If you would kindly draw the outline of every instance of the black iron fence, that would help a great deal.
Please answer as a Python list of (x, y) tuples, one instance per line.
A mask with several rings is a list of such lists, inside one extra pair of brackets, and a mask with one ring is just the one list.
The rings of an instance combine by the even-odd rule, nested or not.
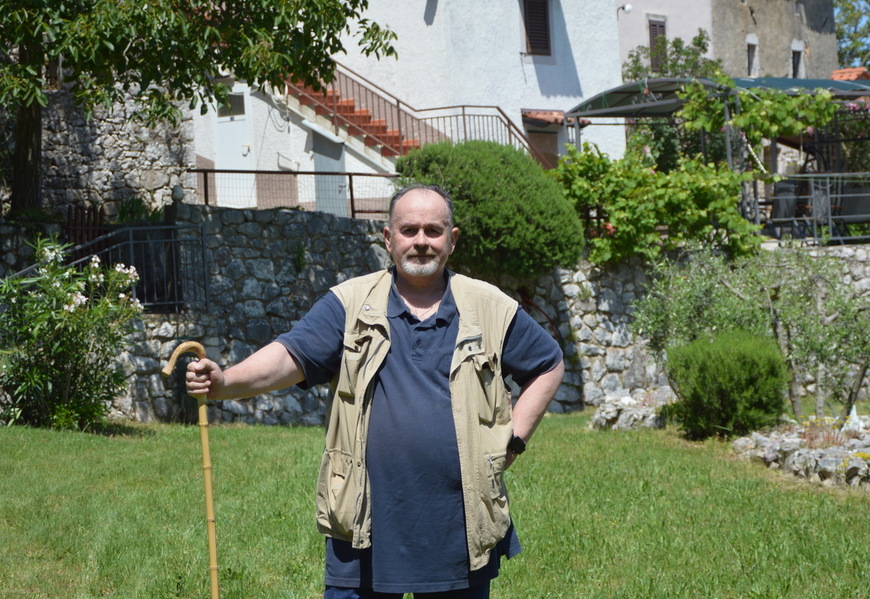
[(192, 308), (208, 311), (208, 288), (206, 274), (204, 238), (200, 227), (189, 225), (161, 225), (157, 226), (138, 226), (119, 228), (73, 248), (71, 252), (72, 265), (86, 263), (94, 254), (100, 258), (101, 263), (110, 267), (119, 264), (135, 267), (140, 277), (133, 292), (148, 312), (161, 313), (173, 313)]
[(398, 175), (390, 174), (334, 172), (230, 170), (220, 169), (191, 169), (197, 176), (197, 203), (229, 207), (266, 209), (287, 208), (325, 212), (346, 217), (385, 220), (388, 212), (389, 200), (395, 191), (395, 182)]

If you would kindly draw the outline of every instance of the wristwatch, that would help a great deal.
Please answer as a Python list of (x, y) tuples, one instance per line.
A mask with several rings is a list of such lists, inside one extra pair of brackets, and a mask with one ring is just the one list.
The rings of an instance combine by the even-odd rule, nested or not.
[(518, 455), (523, 453), (526, 449), (526, 444), (524, 440), (518, 436), (513, 436), (509, 443), (507, 448), (514, 453)]

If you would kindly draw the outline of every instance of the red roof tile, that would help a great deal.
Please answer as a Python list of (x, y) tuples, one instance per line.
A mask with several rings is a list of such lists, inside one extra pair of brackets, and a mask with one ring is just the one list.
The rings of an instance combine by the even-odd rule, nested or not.
[(843, 68), (833, 71), (830, 79), (837, 80), (849, 81), (870, 79), (870, 73), (866, 67), (850, 67), (848, 68)]

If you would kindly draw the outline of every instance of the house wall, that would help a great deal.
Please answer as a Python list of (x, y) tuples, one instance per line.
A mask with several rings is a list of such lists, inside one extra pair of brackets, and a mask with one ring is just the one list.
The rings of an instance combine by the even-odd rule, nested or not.
[[(477, 0), (414, 0), (398, 4), (387, 0), (372, 0), (365, 16), (396, 31), (398, 59), (387, 58), (376, 61), (365, 57), (355, 50), (357, 42), (350, 38), (346, 44), (349, 54), (336, 56), (336, 60), (387, 90), (417, 109), (474, 104), (500, 106), (522, 130), (521, 109), (568, 110), (583, 100), (620, 83), (620, 66), (615, 12), (608, 4), (591, 0), (551, 0), (549, 13), (553, 56), (525, 56), (525, 39), (520, 0), (481, 2)], [(589, 127), (583, 133), (583, 139), (597, 143), (611, 155), (620, 155), (624, 149), (624, 136), (620, 127)]]
[[(260, 170), (315, 171), (315, 136), (321, 135), (304, 123), (303, 118), (275, 101), (269, 94), (247, 89), (248, 137), (246, 143), (250, 145), (253, 157), (250, 168)], [(226, 142), (221, 137), (216, 111), (212, 108), (205, 115), (197, 114), (192, 116), (195, 132), (195, 151), (201, 164), (209, 164), (210, 168), (226, 169), (232, 167), (217, 160), (217, 145)], [(343, 154), (346, 172), (386, 172), (382, 164), (373, 161), (349, 147), (345, 147)]]
[[(649, 19), (665, 20), (666, 24), (666, 34), (669, 41), (679, 37), (688, 43), (702, 29), (709, 33), (712, 33), (712, 3), (708, 0), (633, 0), (629, 2), (622, 0), (614, 0), (614, 5), (618, 12), (618, 19), (620, 43), (620, 66), (628, 60), (629, 52), (640, 46), (649, 46)], [(618, 8), (630, 3), (632, 10), (628, 13)]]
[(758, 39), (759, 76), (792, 77), (792, 50), (803, 51), (804, 71), (801, 78), (830, 78), (832, 71), (838, 67), (836, 38), (834, 27), (833, 2), (829, 0), (743, 0), (739, 1), (713, 1), (713, 55), (723, 61), (726, 73), (733, 76), (747, 76), (746, 35), (755, 35)]
[[(748, 77), (747, 40), (749, 36), (758, 43), (758, 71), (751, 76), (791, 77), (792, 48), (802, 48), (805, 67), (803, 78), (829, 78), (833, 70), (837, 68), (837, 52), (832, 0), (632, 0), (632, 13), (618, 12), (621, 62), (626, 62), (630, 50), (640, 45), (649, 46), (648, 21), (650, 17), (663, 17), (667, 24), (667, 36), (669, 40), (679, 37), (688, 43), (702, 28), (711, 35), (710, 58), (721, 59), (726, 74), (732, 77)], [(614, 7), (625, 5), (624, 0), (614, 0)]]

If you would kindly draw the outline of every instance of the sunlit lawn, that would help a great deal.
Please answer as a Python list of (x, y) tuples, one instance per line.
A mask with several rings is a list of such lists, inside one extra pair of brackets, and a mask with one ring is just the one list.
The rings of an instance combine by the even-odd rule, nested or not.
[[(870, 496), (855, 490), (820, 489), (733, 459), (727, 443), (688, 444), (671, 431), (607, 433), (589, 431), (589, 414), (547, 417), (527, 451), (508, 474), (516, 520), (525, 551), (504, 565), (492, 595), (503, 598), (581, 597), (865, 597), (870, 573), (866, 551), (870, 531)], [(208, 561), (199, 441), (196, 426), (133, 426), (114, 436), (0, 428), (0, 597), (84, 598), (89, 597), (208, 597)], [(320, 428), (218, 427), (210, 429), (222, 598), (315, 598), (322, 594), (322, 540), (314, 526), (313, 493), (322, 440)]]

